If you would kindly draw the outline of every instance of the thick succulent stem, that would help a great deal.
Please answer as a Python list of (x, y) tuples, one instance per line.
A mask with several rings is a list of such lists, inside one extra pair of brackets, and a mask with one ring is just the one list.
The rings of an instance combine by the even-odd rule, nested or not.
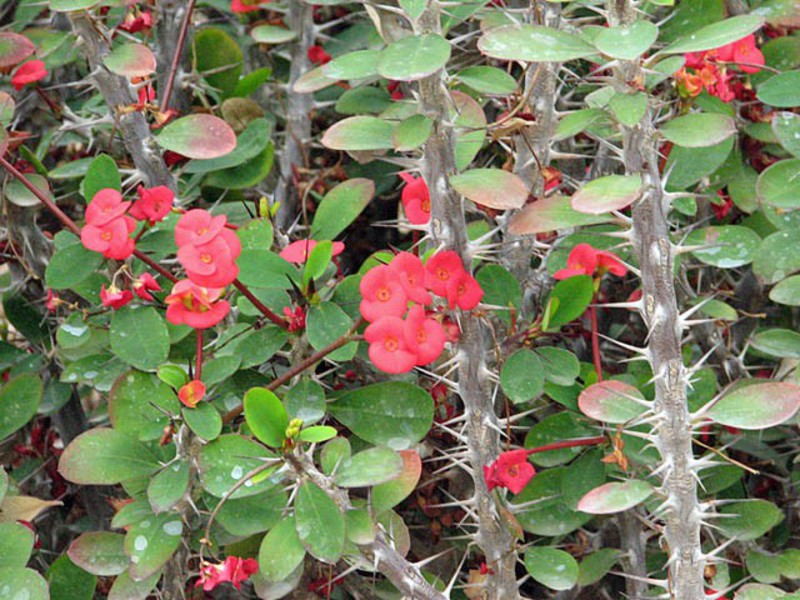
[[(160, 109), (164, 111), (171, 107), (183, 112), (188, 107), (189, 101), (188, 95), (182, 88), (180, 81), (183, 74), (189, 67), (189, 53), (187, 49), (191, 42), (191, 21), (195, 0), (160, 0), (157, 4), (158, 12), (158, 19), (156, 23), (156, 36), (159, 50), (157, 54)], [(176, 89), (175, 81), (179, 82)]]
[(70, 21), (73, 31), (82, 40), (82, 50), (88, 61), (92, 71), (91, 75), (110, 109), (115, 112), (123, 142), (137, 169), (143, 176), (149, 186), (165, 185), (176, 191), (175, 180), (167, 167), (143, 114), (137, 111), (128, 112), (120, 110), (137, 102), (137, 95), (134, 89), (126, 79), (111, 72), (103, 65), (103, 60), (110, 52), (109, 39), (101, 24), (95, 21), (85, 12), (70, 13)]
[[(475, 489), (475, 510), (478, 518), (476, 540), (494, 574), (487, 581), (486, 598), (509, 600), (519, 597), (515, 572), (516, 554), (514, 537), (502, 524), (494, 501), (487, 488), (483, 475), (483, 467), (493, 462), (500, 452), (497, 419), (486, 376), (484, 328), (479, 318), (469, 311), (460, 315), (461, 336), (459, 343), (459, 394), (464, 404), (466, 421), (464, 436), (468, 449), (469, 462)], [(425, 144), (422, 170), (430, 191), (432, 217), (431, 222), (432, 234), (436, 241), (460, 254), (466, 268), (470, 267), (471, 259), (462, 199), (449, 184), (448, 178), (455, 173), (455, 139), (449, 112), (452, 102), (447, 91), (444, 70), (419, 81), (420, 102), (422, 113), (434, 120), (433, 133)], [(431, 0), (416, 24), (417, 32), (440, 33), (440, 6), (436, 0)]]
[(305, 166), (306, 160), (304, 151), (311, 137), (311, 122), (309, 114), (313, 107), (313, 95), (306, 93), (299, 93), (293, 90), (295, 82), (312, 67), (308, 55), (308, 49), (314, 42), (315, 32), (312, 6), (300, 0), (289, 2), (288, 25), (298, 36), (291, 48), (291, 59), (290, 75), (286, 90), (284, 138), (279, 160), (280, 180), (275, 189), (275, 201), (280, 204), (277, 216), (278, 225), (284, 229), (290, 225), (297, 212), (297, 190), (294, 184), (294, 167)]
[[(701, 508), (697, 495), (697, 483), (693, 457), (690, 415), (687, 403), (687, 370), (684, 366), (681, 353), (681, 326), (674, 282), (674, 249), (669, 236), (668, 212), (669, 207), (659, 170), (658, 142), (650, 108), (636, 126), (623, 127), (624, 164), (627, 174), (639, 174), (643, 181), (643, 195), (633, 208), (633, 241), (641, 272), (645, 321), (649, 330), (648, 355), (655, 378), (655, 444), (661, 455), (663, 466), (662, 492), (666, 498), (664, 536), (669, 557), (670, 597), (682, 600), (699, 600), (704, 597), (703, 578), (705, 562), (701, 545)], [(644, 80), (639, 62), (623, 61), (616, 71), (616, 91), (624, 93)], [(633, 3), (620, 1), (609, 3), (610, 25), (630, 24), (635, 18)]]

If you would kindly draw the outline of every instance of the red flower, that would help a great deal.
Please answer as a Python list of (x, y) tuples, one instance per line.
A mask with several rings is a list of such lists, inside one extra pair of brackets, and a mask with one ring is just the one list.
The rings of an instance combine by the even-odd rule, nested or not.
[(185, 244), (178, 249), (177, 256), (184, 268), (189, 279), (198, 285), (211, 288), (222, 288), (233, 282), (239, 274), (235, 259), (227, 242), (223, 237), (219, 236), (210, 242), (202, 245)]
[(389, 268), (397, 275), (407, 295), (410, 300), (416, 302), (426, 305), (432, 302), (431, 296), (425, 288), (425, 268), (419, 257), (407, 252), (399, 252), (389, 264)]
[(148, 273), (144, 273), (134, 280), (133, 285), (133, 291), (141, 298), (148, 301), (152, 301), (154, 300), (153, 296), (148, 292), (153, 291), (162, 291), (162, 289), (153, 276)]
[(463, 270), (452, 279), (447, 289), (447, 297), (449, 305), (452, 310), (456, 305), (462, 310), (470, 310), (476, 307), (482, 298), (484, 293), (482, 289), (475, 278)]
[(430, 220), (430, 214), (431, 210), (429, 189), (423, 177), (417, 178), (407, 173), (399, 173), (405, 184), (401, 195), (401, 199), (406, 216), (411, 224), (418, 225), (422, 225), (427, 224)]
[[(289, 262), (296, 264), (303, 264), (307, 261), (308, 257), (318, 243), (316, 240), (306, 239), (308, 240), (299, 240), (289, 244), (280, 253), (281, 258)], [(343, 243), (333, 241), (332, 256), (334, 257), (339, 255), (343, 252), (345, 247)]]
[(195, 379), (184, 385), (180, 389), (178, 393), (179, 400), (186, 406), (190, 408), (195, 408), (198, 403), (202, 400), (206, 392), (206, 386), (199, 380)]
[(152, 15), (150, 11), (145, 11), (138, 13), (130, 12), (126, 14), (123, 22), (118, 27), (118, 29), (131, 33), (135, 33), (152, 28)]
[(567, 260), (567, 267), (554, 273), (554, 279), (561, 280), (580, 275), (593, 275), (598, 265), (597, 252), (590, 244), (582, 243), (575, 246), (571, 251)]
[(100, 296), (103, 306), (112, 308), (116, 310), (128, 304), (133, 298), (133, 293), (129, 290), (120, 290), (113, 285), (106, 289), (105, 285), (103, 285), (100, 292)]
[(174, 194), (167, 186), (159, 186), (152, 188), (146, 188), (139, 186), (138, 190), (139, 198), (130, 209), (129, 214), (136, 219), (142, 221), (147, 220), (151, 226), (165, 218), (171, 211), (174, 199)]
[(425, 311), (421, 306), (415, 305), (409, 311), (404, 326), (404, 338), (407, 348), (416, 354), (416, 364), (421, 366), (432, 362), (440, 356), (445, 344), (446, 336), (443, 327), (437, 321), (425, 317)]
[(183, 214), (176, 225), (175, 232), (175, 240), (178, 247), (181, 247), (187, 244), (202, 245), (213, 240), (224, 230), (227, 223), (227, 218), (223, 215), (213, 216), (207, 211), (203, 209), (192, 209)]
[(81, 231), (81, 241), (87, 249), (101, 253), (107, 258), (118, 260), (125, 260), (133, 254), (135, 247), (135, 241), (129, 236), (136, 229), (136, 221), (128, 216), (121, 216), (101, 226), (86, 224)]
[(40, 60), (31, 60), (19, 66), (12, 77), (11, 82), (15, 90), (19, 91), (27, 84), (36, 82), (47, 76), (48, 72), (45, 68), (44, 62)]
[(229, 582), (233, 584), (236, 589), (240, 589), (241, 583), (247, 579), (258, 571), (258, 562), (254, 559), (243, 559), (238, 557), (228, 556), (222, 564), (214, 565), (207, 563), (203, 564), (201, 568), (200, 578), (194, 587), (199, 587), (202, 585), (204, 591), (211, 591), (218, 585), (222, 583)]
[(288, 332), (292, 332), (304, 329), (306, 325), (306, 315), (302, 307), (297, 306), (294, 311), (289, 307), (283, 307), (283, 313), (288, 321)]
[(181, 280), (175, 284), (170, 295), (166, 297), (165, 302), (168, 306), (166, 313), (167, 320), (173, 324), (185, 324), (196, 329), (206, 329), (212, 327), (221, 321), (229, 313), (230, 305), (226, 300), (219, 300), (222, 290), (218, 289), (208, 289), (197, 285), (189, 280)]
[(627, 268), (621, 261), (617, 255), (609, 251), (603, 251), (601, 250), (596, 252), (596, 256), (598, 261), (598, 275), (602, 276), (605, 272), (609, 272), (614, 275), (622, 277), (627, 274)]
[(309, 47), (307, 52), (309, 60), (314, 64), (318, 65), (322, 65), (326, 64), (331, 61), (332, 57), (326, 52), (322, 46), (317, 45), (313, 45)]
[(131, 205), (131, 202), (123, 202), (122, 196), (119, 191), (112, 188), (106, 188), (97, 192), (91, 200), (85, 212), (85, 217), (87, 224), (98, 226), (105, 225), (114, 220), (124, 215)]
[(453, 281), (457, 281), (464, 269), (460, 256), (455, 252), (451, 250), (447, 250), (438, 253), (429, 258), (425, 265), (426, 271), (426, 286), (437, 295), (443, 297), (448, 297), (448, 289)]
[(391, 94), (391, 99), (396, 101), (404, 99), (404, 94), (401, 88), (402, 82), (393, 80), (387, 84), (387, 91)]
[(485, 481), (489, 491), (497, 487), (507, 488), (515, 494), (519, 494), (536, 473), (532, 464), (528, 462), (526, 449), (503, 452), (494, 463), (483, 467)]
[(233, 13), (246, 13), (255, 11), (261, 9), (261, 4), (269, 0), (231, 0), (231, 4), (230, 8)]
[(408, 303), (408, 297), (399, 276), (385, 264), (372, 269), (361, 279), (360, 290), (363, 299), (360, 304), (360, 313), (366, 320), (371, 322), (376, 321), (382, 317), (400, 317), (405, 313)]
[(368, 354), (374, 365), (379, 369), (387, 373), (397, 374), (411, 371), (417, 362), (417, 355), (409, 349), (405, 341), (404, 323), (401, 318), (394, 316), (386, 316), (379, 319), (367, 327), (364, 334), (366, 340), (369, 344)]
[(703, 91), (703, 81), (699, 75), (689, 73), (684, 67), (676, 73), (675, 77), (679, 93), (684, 97), (691, 98), (698, 96)]
[(739, 69), (746, 73), (757, 73), (765, 63), (765, 59), (762, 53), (755, 43), (755, 37), (753, 33), (741, 39), (722, 47), (709, 51), (709, 55), (723, 62), (731, 62), (736, 64)]
[(48, 289), (46, 299), (45, 305), (49, 312), (55, 313), (57, 309), (61, 302), (60, 298), (58, 296), (52, 289)]

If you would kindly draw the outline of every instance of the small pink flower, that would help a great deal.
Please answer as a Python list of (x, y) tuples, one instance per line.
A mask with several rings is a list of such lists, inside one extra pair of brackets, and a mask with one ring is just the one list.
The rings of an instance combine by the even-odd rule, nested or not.
[(556, 280), (561, 280), (580, 275), (593, 275), (598, 265), (597, 252), (590, 244), (582, 243), (575, 246), (571, 251), (567, 260), (567, 267), (555, 272), (553, 276)]
[(97, 192), (91, 200), (85, 211), (85, 219), (88, 225), (102, 226), (118, 218), (123, 216), (131, 205), (131, 202), (124, 202), (120, 192), (112, 188), (105, 188)]
[(228, 556), (222, 564), (216, 565), (207, 563), (202, 565), (201, 569), (200, 578), (194, 587), (202, 586), (204, 591), (211, 591), (219, 584), (227, 582), (232, 583), (236, 589), (240, 589), (241, 583), (247, 579), (258, 571), (258, 562), (254, 559), (243, 559), (238, 557)]
[(409, 311), (404, 324), (404, 339), (409, 350), (416, 354), (416, 363), (419, 367), (437, 360), (444, 348), (446, 336), (442, 325), (433, 319), (426, 318), (424, 309), (420, 305), (415, 305)]
[(455, 278), (451, 279), (447, 289), (447, 297), (449, 305), (452, 310), (456, 305), (462, 310), (471, 310), (477, 306), (482, 298), (484, 293), (482, 289), (475, 278), (465, 271), (461, 271)]
[(139, 199), (131, 207), (129, 214), (136, 219), (142, 221), (147, 220), (151, 226), (165, 218), (171, 212), (174, 199), (174, 194), (167, 186), (159, 186), (152, 188), (145, 188), (140, 185), (138, 189)]
[(308, 57), (310, 61), (314, 64), (318, 65), (322, 65), (326, 64), (331, 61), (332, 57), (326, 52), (322, 46), (317, 45), (313, 45), (308, 48)]
[(132, 287), (137, 296), (147, 301), (153, 301), (154, 299), (150, 292), (153, 291), (162, 291), (162, 289), (153, 276), (148, 273), (144, 273), (134, 280)]
[[(316, 240), (308, 239), (304, 240), (299, 240), (289, 244), (280, 253), (281, 258), (289, 262), (296, 264), (303, 264), (307, 261), (308, 257), (318, 243)], [(345, 247), (343, 243), (333, 241), (332, 257), (336, 257), (343, 252)]]
[(426, 225), (430, 220), (431, 207), (429, 189), (425, 181), (422, 177), (416, 178), (408, 173), (399, 173), (405, 184), (401, 195), (401, 199), (406, 216), (411, 224), (418, 225)]
[(81, 229), (81, 241), (87, 249), (101, 253), (107, 258), (118, 260), (124, 260), (131, 256), (135, 249), (135, 241), (129, 236), (136, 229), (136, 221), (128, 216), (123, 216), (114, 219), (100, 226), (88, 224)]
[(221, 235), (207, 243), (200, 245), (186, 244), (178, 248), (177, 256), (185, 270), (188, 278), (198, 285), (209, 288), (222, 288), (233, 282), (238, 275), (238, 269), (229, 247)]
[(461, 258), (457, 253), (451, 250), (439, 252), (428, 259), (425, 265), (426, 273), (426, 286), (437, 295), (441, 297), (448, 297), (448, 288), (451, 284), (451, 282), (458, 279), (464, 270)]
[(196, 329), (206, 329), (212, 327), (221, 321), (228, 313), (230, 309), (229, 303), (225, 300), (220, 299), (222, 289), (208, 289), (197, 285), (189, 280), (181, 280), (174, 285), (171, 294), (164, 299), (167, 305), (166, 318), (172, 324), (185, 324)]
[(485, 481), (489, 491), (497, 487), (507, 488), (515, 494), (519, 494), (534, 476), (536, 472), (534, 467), (527, 459), (527, 453), (525, 449), (503, 452), (494, 463), (483, 467)]
[(409, 349), (405, 341), (404, 323), (401, 318), (393, 316), (386, 316), (377, 320), (366, 328), (364, 335), (369, 345), (368, 353), (371, 360), (378, 369), (391, 374), (397, 374), (411, 371), (417, 362), (417, 355)]
[(416, 302), (426, 305), (430, 304), (432, 300), (430, 293), (425, 289), (425, 268), (419, 257), (407, 252), (399, 252), (392, 260), (389, 264), (389, 268), (397, 275), (407, 295), (410, 300)]
[(133, 298), (133, 293), (129, 290), (121, 290), (112, 285), (107, 290), (104, 284), (100, 292), (100, 296), (103, 306), (111, 308), (115, 310), (127, 305)]
[(256, 11), (262, 8), (261, 4), (270, 0), (231, 0), (230, 8), (232, 12), (240, 14)]
[(16, 91), (20, 91), (25, 85), (36, 82), (46, 77), (48, 73), (42, 60), (31, 60), (19, 66), (11, 78), (11, 82)]
[(405, 312), (408, 305), (408, 297), (399, 276), (386, 265), (381, 265), (372, 269), (362, 277), (360, 284), (360, 291), (362, 295), (360, 306), (361, 315), (368, 321), (372, 322), (385, 317), (401, 317)]

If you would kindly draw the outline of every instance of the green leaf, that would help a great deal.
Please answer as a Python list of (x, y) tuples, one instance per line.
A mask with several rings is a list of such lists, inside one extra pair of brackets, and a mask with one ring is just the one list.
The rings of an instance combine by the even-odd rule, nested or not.
[(547, 328), (548, 331), (554, 331), (581, 316), (591, 302), (594, 294), (593, 279), (587, 275), (581, 275), (562, 280), (555, 285), (549, 297), (549, 302), (559, 302), (551, 315)]
[(289, 263), (276, 254), (265, 250), (252, 249), (243, 250), (236, 263), (240, 270), (239, 275), (239, 280), (246, 285), (258, 288), (271, 289), (292, 289), (291, 281), (298, 280), (297, 270)]
[[(13, 179), (6, 183), (4, 190), (6, 200), (17, 206), (25, 208), (37, 206), (41, 204), (40, 200), (26, 187), (19, 180)], [(37, 189), (52, 200), (54, 200), (48, 181), (41, 175), (35, 173), (26, 175), (26, 179)], [(0, 141), (0, 147), (4, 146), (6, 141)], [(4, 131), (1, 127), (0, 130)]]
[(122, 573), (128, 568), (130, 561), (124, 550), (124, 535), (105, 531), (95, 531), (81, 534), (78, 538), (73, 541), (69, 547), (67, 554), (72, 561), (84, 570), (94, 575), (105, 577), (118, 575)]
[(516, 235), (531, 235), (581, 226), (608, 222), (614, 220), (610, 214), (594, 215), (580, 213), (572, 208), (570, 198), (556, 195), (540, 199), (523, 207), (520, 211), (513, 215), (509, 223), (509, 233)]
[(669, 172), (668, 191), (682, 190), (700, 181), (713, 173), (722, 166), (730, 154), (734, 144), (733, 136), (716, 145), (704, 148), (689, 148), (682, 146), (673, 146), (663, 172)]
[(40, 378), (33, 374), (22, 374), (6, 382), (0, 390), (0, 440), (5, 439), (28, 423), (34, 417), (41, 402), (43, 394), (43, 386)]
[(329, 190), (318, 205), (311, 228), (311, 237), (317, 240), (333, 240), (356, 219), (371, 201), (375, 193), (375, 185), (372, 180), (363, 178), (354, 178), (346, 181)]
[(106, 154), (100, 154), (91, 161), (82, 183), (83, 190), (82, 194), (87, 201), (91, 201), (100, 190), (110, 188), (121, 192), (121, 177), (116, 163), (111, 157)]
[(303, 442), (310, 443), (317, 443), (326, 441), (336, 437), (338, 432), (334, 427), (328, 426), (313, 426), (302, 429), (297, 439)]
[(409, 448), (425, 437), (431, 426), (433, 419), (433, 401), (429, 393), (419, 387), (404, 382), (385, 382), (362, 387), (344, 394), (328, 407), (333, 416), (361, 438), (373, 444), (385, 446), (398, 450)]
[(268, 176), (274, 164), (274, 145), (269, 141), (267, 146), (256, 156), (237, 166), (214, 172), (209, 174), (204, 183), (209, 186), (230, 189), (242, 189), (255, 186)]
[(717, 48), (735, 42), (760, 29), (764, 24), (764, 18), (756, 15), (740, 15), (707, 25), (691, 34), (680, 37), (661, 52), (667, 54), (674, 54), (705, 51)]
[(747, 553), (745, 559), (745, 564), (747, 569), (756, 581), (763, 583), (779, 583), (781, 579), (781, 556), (776, 554), (768, 554), (752, 547)]
[(376, 527), (373, 522), (369, 511), (365, 509), (352, 509), (345, 512), (346, 532), (348, 540), (359, 545), (372, 543), (376, 536)]
[(252, 388), (244, 395), (244, 411), (246, 422), (255, 436), (268, 446), (280, 448), (285, 440), (285, 433), (289, 423), (288, 415), (280, 399), (272, 392), (264, 388)]
[[(184, 168), (184, 173), (206, 173), (228, 169), (241, 165), (259, 156), (269, 145), (273, 126), (265, 119), (257, 118), (249, 122), (246, 128), (237, 137), (236, 148), (231, 152), (221, 157), (205, 160), (192, 160)], [(264, 221), (253, 221), (250, 223), (256, 223)], [(241, 228), (237, 233), (241, 234)]]
[(233, 535), (240, 536), (249, 536), (272, 529), (284, 516), (284, 511), (287, 505), (287, 494), (279, 490), (270, 490), (269, 492), (245, 498), (225, 501), (218, 511), (217, 520), (224, 529)]
[(59, 12), (68, 12), (87, 9), (92, 7), (99, 3), (100, 0), (49, 0), (49, 6), (51, 10)]
[(344, 92), (338, 99), (334, 108), (337, 113), (347, 115), (372, 114), (378, 114), (382, 112), (392, 105), (390, 93), (382, 88), (367, 86), (363, 86), (350, 89)]
[(74, 564), (67, 555), (61, 555), (53, 562), (48, 571), (47, 575), (50, 593), (50, 597), (62, 600), (93, 600), (98, 578)]
[(164, 148), (193, 159), (212, 159), (227, 155), (235, 149), (237, 144), (235, 132), (226, 122), (219, 118), (208, 114), (192, 114), (178, 119), (167, 125), (155, 139), (160, 146)]
[(332, 498), (323, 490), (307, 480), (299, 486), (295, 500), (295, 517), (297, 533), (300, 541), (311, 555), (323, 562), (331, 564), (335, 563), (340, 557), (344, 548), (345, 536), (345, 523), (343, 515)]
[(521, 208), (525, 203), (529, 194), (528, 188), (524, 181), (512, 173), (501, 169), (491, 168), (476, 168), (451, 176), (449, 182), (453, 189), (477, 204), (499, 210)]
[(417, 81), (435, 73), (446, 65), (451, 55), (451, 47), (449, 42), (439, 35), (435, 34), (427, 34), (419, 36), (408, 36), (392, 43), (381, 51), (377, 66), (378, 74), (388, 79), (400, 81)]
[(147, 371), (154, 371), (167, 359), (170, 347), (169, 334), (166, 324), (154, 307), (127, 306), (114, 312), (111, 322), (109, 335), (112, 352), (123, 361), (139, 369)]
[(390, 481), (376, 485), (371, 491), (371, 506), (375, 515), (380, 515), (400, 503), (414, 491), (422, 473), (422, 463), (419, 454), (414, 450), (400, 450), (399, 454), (403, 462), (402, 469), (398, 477)]
[(327, 240), (316, 244), (314, 248), (309, 253), (303, 269), (303, 276), (302, 280), (304, 289), (306, 289), (308, 285), (312, 280), (316, 280), (323, 276), (332, 258), (332, 242)]
[[(263, 467), (266, 459), (275, 457), (262, 445), (236, 434), (225, 434), (204, 446), (200, 452), (199, 461), (200, 481), (205, 490), (215, 497), (222, 498), (241, 480), (251, 472)], [(236, 499), (263, 493), (273, 487), (274, 483), (261, 474), (244, 482), (230, 497)]]
[(458, 72), (457, 77), (466, 85), (478, 92), (489, 95), (508, 95), (513, 93), (518, 89), (517, 81), (505, 71), (496, 67), (488, 66), (475, 66), (466, 68)]
[(80, 435), (67, 446), (60, 458), (59, 471), (64, 478), (74, 483), (86, 485), (112, 485), (137, 477), (148, 476), (159, 468), (159, 464), (144, 444), (116, 430), (104, 428), (95, 428)]
[(790, 112), (782, 111), (774, 114), (772, 121), (772, 130), (775, 136), (784, 149), (794, 156), (800, 159), (800, 116)]
[(791, 210), (800, 208), (800, 158), (777, 161), (759, 174), (756, 185), (756, 193), (759, 202), (780, 210)]
[(757, 98), (762, 102), (776, 108), (792, 108), (800, 105), (800, 71), (795, 70), (777, 74), (766, 81), (757, 88)]
[(714, 113), (691, 113), (668, 121), (660, 127), (659, 131), (664, 138), (678, 146), (693, 148), (702, 148), (718, 144), (732, 136), (736, 133), (736, 126), (733, 120), (726, 115)]
[(598, 108), (587, 108), (580, 110), (564, 113), (559, 120), (553, 139), (555, 141), (561, 141), (575, 136), (600, 120), (606, 118), (606, 112)]
[[(349, 331), (353, 325), (351, 318), (337, 305), (331, 302), (323, 302), (309, 309), (306, 316), (306, 331), (309, 343), (316, 350), (320, 350), (334, 342)], [(352, 359), (357, 349), (357, 342), (350, 342), (326, 356), (331, 360), (344, 361)]]
[(377, 447), (362, 451), (344, 460), (337, 471), (335, 478), (337, 485), (347, 488), (372, 486), (392, 481), (399, 476), (403, 468), (403, 460), (397, 452), (388, 448)]
[(12, 567), (8, 568), (0, 568), (0, 580), (5, 597), (12, 599), (41, 600), (50, 600), (50, 595), (48, 589), (47, 583), (43, 577), (37, 572), (32, 569), (17, 567)]
[(787, 329), (774, 328), (760, 331), (750, 338), (750, 345), (753, 349), (773, 357), (782, 358), (800, 358), (800, 333)]
[(126, 571), (120, 575), (115, 579), (108, 596), (108, 600), (146, 600), (151, 594), (161, 578), (162, 572), (158, 571), (151, 576), (138, 581), (131, 578), (130, 574)]
[(581, 588), (599, 582), (624, 554), (622, 551), (610, 548), (604, 548), (591, 553), (585, 556), (580, 562), (577, 583)]
[(800, 407), (800, 387), (786, 382), (767, 382), (735, 387), (718, 400), (705, 412), (705, 416), (720, 424), (747, 430), (764, 429), (778, 425), (792, 417)]
[(601, 52), (607, 56), (623, 60), (634, 60), (647, 51), (655, 41), (658, 35), (658, 27), (649, 21), (641, 20), (634, 22), (628, 26), (623, 26), (603, 28), (594, 39), (594, 45)]
[(174, 513), (166, 513), (161, 515), (153, 515), (140, 522), (132, 524), (125, 535), (124, 545), (125, 553), (130, 557), (131, 563), (129, 573), (134, 580), (139, 580), (152, 576), (168, 562), (180, 545), (183, 531), (183, 524), (179, 515)]
[(282, 44), (294, 40), (297, 36), (296, 32), (281, 26), (267, 25), (260, 25), (253, 28), (250, 32), (251, 37), (258, 43), (271, 44)]
[(186, 408), (182, 409), (182, 415), (184, 420), (190, 429), (198, 436), (204, 440), (209, 441), (216, 439), (221, 433), (223, 425), (222, 418), (219, 412), (213, 404), (203, 402), (197, 405), (194, 409)]
[(193, 64), (210, 86), (220, 91), (223, 97), (230, 95), (236, 87), (243, 69), (244, 56), (242, 51), (235, 39), (220, 28), (207, 27), (194, 34), (193, 55), (194, 60)]
[(163, 469), (152, 478), (147, 487), (147, 496), (154, 513), (158, 514), (167, 511), (176, 505), (189, 489), (190, 481), (190, 473), (188, 461), (179, 460)]
[(75, 243), (55, 253), (46, 267), (45, 278), (48, 287), (57, 290), (71, 288), (85, 281), (103, 262), (103, 255), (89, 250), (80, 243)]
[(19, 567), (24, 567), (27, 563), (33, 550), (34, 540), (34, 534), (28, 527), (16, 522), (5, 522), (0, 524), (0, 568)]
[(288, 339), (288, 333), (284, 328), (273, 325), (269, 325), (234, 340), (228, 347), (227, 351), (242, 358), (241, 368), (245, 369), (261, 365), (268, 361), (277, 351), (281, 349)]
[(780, 282), (770, 290), (769, 297), (773, 302), (789, 306), (800, 306), (800, 276), (792, 276)]
[(287, 411), (292, 418), (296, 418), (302, 420), (306, 426), (322, 419), (325, 415), (326, 410), (325, 393), (322, 387), (317, 383), (309, 378), (303, 378), (286, 393), (284, 399), (284, 403)]
[(729, 225), (713, 226), (702, 229), (696, 229), (686, 239), (687, 245), (711, 246), (707, 248), (693, 251), (692, 255), (704, 263), (722, 268), (732, 268), (745, 265), (751, 262), (761, 243), (759, 236), (752, 229), (743, 226)]
[(339, 467), (343, 460), (351, 456), (351, 447), (348, 439), (343, 437), (337, 437), (325, 444), (320, 455), (320, 461), (323, 472), (328, 475), (333, 474)]
[(784, 519), (782, 511), (774, 504), (768, 501), (759, 499), (742, 502), (738, 502), (721, 506), (719, 512), (724, 515), (736, 515), (718, 519), (718, 526), (728, 538), (734, 538), (740, 541), (749, 541), (757, 539), (767, 532)]
[(594, 180), (588, 183), (572, 196), (571, 203), (572, 208), (581, 213), (596, 215), (624, 209), (641, 197), (642, 183), (641, 175), (609, 175)]
[(535, 25), (509, 25), (489, 30), (479, 40), (478, 47), (481, 52), (493, 58), (531, 62), (564, 62), (589, 56), (596, 53), (595, 49), (577, 36), (554, 28)]
[(137, 43), (126, 43), (114, 47), (110, 53), (103, 58), (103, 63), (111, 72), (129, 79), (147, 77), (156, 71), (156, 58), (152, 51), (145, 45)]
[(565, 476), (572, 467), (556, 467), (541, 472), (536, 475), (520, 494), (514, 497), (512, 505), (526, 505), (515, 509), (515, 516), (525, 530), (536, 535), (549, 536), (564, 536), (591, 520), (591, 516), (574, 510), (565, 502), (563, 495)]
[(159, 439), (165, 429), (170, 423), (170, 415), (177, 415), (180, 411), (180, 404), (173, 390), (153, 375), (132, 370), (119, 377), (113, 385), (108, 398), (108, 409), (110, 421), (114, 429), (133, 437), (146, 441)]
[(629, 480), (621, 483), (615, 482), (605, 484), (587, 493), (578, 504), (578, 510), (591, 514), (611, 514), (624, 511), (637, 505), (651, 496), (654, 490), (653, 486), (645, 481), (637, 480)]
[(534, 400), (543, 392), (545, 375), (542, 364), (537, 355), (527, 348), (521, 348), (506, 359), (501, 370), (500, 381), (504, 392), (513, 403), (518, 404)]
[(302, 562), (306, 553), (297, 532), (294, 516), (288, 516), (276, 524), (263, 539), (260, 547), (258, 560), (259, 566), (259, 572), (267, 581), (278, 582), (287, 578)]
[(623, 424), (639, 417), (648, 410), (644, 402), (644, 397), (636, 387), (622, 381), (614, 380), (607, 380), (590, 385), (580, 395), (578, 400), (580, 411), (591, 418), (610, 424)]
[(433, 130), (433, 121), (429, 118), (420, 114), (416, 114), (404, 120), (397, 125), (393, 132), (393, 145), (395, 150), (399, 152), (404, 152), (413, 150), (423, 145), (429, 138)]
[(578, 579), (579, 568), (577, 563), (573, 557), (565, 551), (547, 547), (530, 547), (526, 550), (524, 559), (526, 569), (533, 579), (553, 590), (567, 590), (573, 588)]
[(535, 351), (542, 363), (545, 379), (559, 386), (571, 386), (580, 373), (580, 364), (576, 355), (569, 351), (561, 348), (548, 346), (536, 348)]
[(326, 147), (333, 150), (363, 151), (374, 150), (386, 150), (394, 148), (392, 136), (394, 127), (390, 122), (371, 116), (355, 116), (338, 121), (326, 131), (322, 138), (321, 143)]
[(756, 275), (767, 284), (777, 283), (796, 271), (800, 270), (800, 253), (786, 251), (787, 248), (795, 248), (800, 242), (800, 230), (791, 229), (773, 233), (764, 239), (753, 257), (753, 270)]
[(336, 80), (353, 80), (362, 79), (375, 76), (377, 73), (377, 64), (381, 52), (377, 50), (360, 50), (339, 56), (323, 66), (322, 72), (326, 77)]
[(642, 92), (637, 92), (633, 93), (616, 93), (609, 101), (609, 108), (618, 122), (625, 126), (632, 127), (639, 123), (644, 116), (647, 110), (647, 95)]
[[(596, 435), (595, 431), (576, 419), (575, 413), (566, 411), (553, 414), (544, 418), (533, 426), (528, 432), (524, 441), (524, 448), (529, 449), (563, 441), (567, 439), (575, 439)], [(537, 452), (530, 455), (530, 459), (535, 465), (543, 467), (551, 467), (570, 462), (579, 454), (584, 451), (584, 447), (570, 447), (542, 452)]]

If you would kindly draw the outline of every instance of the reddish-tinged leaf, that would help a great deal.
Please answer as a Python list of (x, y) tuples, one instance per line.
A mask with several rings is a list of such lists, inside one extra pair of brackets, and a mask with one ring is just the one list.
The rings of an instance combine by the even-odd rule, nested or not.
[(162, 147), (192, 159), (211, 159), (227, 155), (235, 149), (237, 141), (235, 132), (223, 119), (207, 114), (195, 114), (181, 118), (166, 126), (156, 139)]
[(112, 51), (103, 61), (107, 68), (112, 72), (127, 78), (145, 77), (155, 72), (156, 68), (156, 59), (152, 51), (145, 45), (134, 43), (120, 45)]
[(622, 381), (614, 380), (609, 380), (596, 383), (585, 389), (580, 395), (578, 401), (579, 408), (582, 413), (596, 420), (612, 424), (623, 424), (639, 416), (648, 409), (638, 402), (644, 400), (640, 391), (633, 386)]
[(527, 205), (511, 219), (509, 226), (509, 232), (515, 235), (530, 235), (586, 225), (604, 223), (612, 220), (612, 216), (607, 214), (595, 215), (588, 215), (574, 210), (570, 205), (570, 198), (562, 196), (552, 196), (535, 201)]
[(450, 182), (453, 188), (461, 194), (476, 203), (491, 208), (501, 210), (519, 208), (523, 206), (528, 196), (528, 189), (524, 182), (518, 176), (500, 169), (482, 168), (469, 170), (451, 177)]
[(646, 499), (653, 493), (654, 489), (652, 485), (642, 480), (630, 480), (622, 483), (614, 482), (605, 484), (590, 491), (580, 500), (577, 507), (579, 511), (591, 514), (611, 514), (623, 511), (633, 507)]
[(642, 181), (640, 176), (611, 175), (593, 180), (587, 184), (572, 196), (571, 203), (572, 208), (581, 213), (587, 214), (598, 215), (625, 208), (637, 200), (641, 194)]
[(768, 382), (736, 387), (721, 398), (705, 414), (714, 421), (727, 426), (751, 430), (765, 429), (781, 424), (793, 416), (800, 407), (800, 386), (784, 382)]
[(130, 560), (124, 551), (124, 535), (105, 531), (84, 533), (72, 542), (67, 552), (71, 560), (77, 565), (86, 571), (98, 576), (115, 576), (120, 574), (128, 568)]
[(0, 69), (12, 67), (20, 63), (35, 51), (35, 45), (27, 38), (19, 34), (11, 32), (0, 32)]
[(395, 506), (408, 496), (415, 488), (421, 475), (422, 468), (420, 456), (415, 450), (401, 450), (399, 453), (403, 461), (402, 471), (396, 479), (373, 487), (372, 492), (372, 509), (377, 516)]

